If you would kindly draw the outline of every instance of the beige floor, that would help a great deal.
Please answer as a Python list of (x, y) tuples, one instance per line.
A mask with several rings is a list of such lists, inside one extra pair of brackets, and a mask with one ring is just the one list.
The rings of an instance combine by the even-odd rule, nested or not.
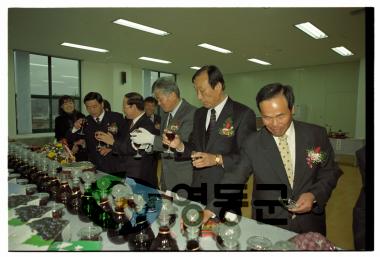
[[(348, 250), (354, 250), (352, 227), (352, 211), (359, 194), (362, 183), (358, 168), (348, 164), (340, 164), (343, 174), (340, 178), (336, 187), (327, 205), (326, 211), (327, 217), (327, 238), (333, 242), (338, 247)], [(248, 182), (248, 186), (246, 191), (248, 198), (248, 203), (251, 204), (252, 180), (252, 175)], [(247, 217), (251, 217), (251, 208), (249, 206), (242, 209), (243, 216)], [(161, 165), (158, 165), (158, 178), (160, 178), (161, 169)]]

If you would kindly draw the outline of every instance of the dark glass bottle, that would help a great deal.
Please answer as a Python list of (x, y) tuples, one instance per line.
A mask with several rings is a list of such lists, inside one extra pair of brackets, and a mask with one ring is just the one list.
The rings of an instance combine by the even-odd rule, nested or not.
[(117, 205), (119, 204), (116, 204), (114, 213), (113, 214), (113, 218), (116, 224), (116, 228), (109, 228), (107, 231), (107, 236), (110, 241), (111, 242), (115, 244), (121, 244), (125, 243), (128, 239), (129, 234), (132, 230), (132, 226), (129, 220), (124, 211), (124, 207), (123, 204)]
[(112, 216), (113, 212), (112, 208), (109, 203), (108, 198), (106, 191), (102, 191), (101, 194), (101, 199), (100, 203), (97, 208), (101, 209), (96, 213), (96, 218), (95, 216), (93, 222), (104, 229), (102, 230), (112, 229), (116, 229), (117, 225)]
[(190, 239), (192, 240), (188, 240), (186, 246), (186, 250), (189, 251), (201, 251), (200, 244), (199, 246), (199, 241), (195, 239)]
[(133, 230), (131, 234), (129, 234), (128, 241), (128, 245), (130, 250), (135, 251), (149, 251), (153, 240), (154, 240), (154, 234), (149, 224), (146, 219), (146, 215), (144, 214), (139, 214), (136, 218), (136, 226), (132, 228), (134, 229)]
[(67, 205), (67, 210), (72, 214), (77, 215), (81, 206), (81, 203), (82, 193), (80, 189), (80, 183), (79, 179), (75, 179), (73, 180), (72, 193), (68, 200)]
[(68, 175), (64, 174), (61, 173), (61, 177), (60, 186), (57, 195), (57, 202), (62, 203), (66, 206), (67, 206), (68, 200), (71, 196), (72, 195), (72, 191), (68, 183)]
[(153, 240), (150, 250), (155, 251), (179, 251), (178, 246), (176, 240), (171, 236), (169, 227), (167, 226), (161, 226), (158, 233), (157, 237)]
[(83, 195), (81, 197), (81, 203), (80, 208), (78, 214), (79, 219), (84, 222), (91, 222), (92, 219), (93, 221), (93, 216), (95, 215), (95, 211), (99, 209), (99, 207), (96, 202), (92, 194), (91, 185), (92, 184), (86, 183), (85, 184), (85, 191)]
[(60, 182), (58, 178), (58, 177), (60, 173), (61, 169), (60, 167), (56, 169), (56, 172), (52, 172), (50, 181), (49, 186), (50, 199), (57, 202), (58, 200), (58, 194), (60, 187)]

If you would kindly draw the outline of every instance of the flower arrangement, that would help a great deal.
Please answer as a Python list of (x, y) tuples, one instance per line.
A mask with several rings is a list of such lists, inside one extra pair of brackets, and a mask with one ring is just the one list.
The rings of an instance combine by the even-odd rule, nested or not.
[(219, 129), (219, 134), (224, 136), (231, 137), (235, 134), (234, 133), (233, 121), (231, 117), (228, 117), (223, 124), (223, 127)]
[(309, 168), (313, 168), (313, 165), (317, 165), (321, 163), (325, 160), (326, 156), (326, 153), (321, 151), (321, 147), (319, 146), (312, 149), (307, 150), (307, 158), (306, 156), (307, 166), (308, 164)]
[(75, 161), (75, 157), (72, 154), (67, 145), (61, 143), (57, 143), (55, 144), (47, 144), (43, 145), (40, 151), (45, 152), (47, 157), (52, 160), (55, 160), (62, 164), (69, 163)]

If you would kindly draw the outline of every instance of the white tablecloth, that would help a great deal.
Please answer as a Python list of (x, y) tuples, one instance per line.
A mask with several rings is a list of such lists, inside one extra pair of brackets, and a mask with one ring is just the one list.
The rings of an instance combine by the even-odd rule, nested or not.
[[(258, 223), (254, 220), (242, 217), (242, 218), (239, 224), (242, 232), (239, 240), (240, 244), (240, 250), (246, 250), (246, 242), (249, 237), (256, 235), (267, 237), (274, 243), (281, 240), (287, 240), (297, 234), (274, 226)], [(79, 220), (78, 216), (71, 214), (66, 210), (62, 218), (70, 221), (69, 232), (72, 241), (79, 240), (77, 234), (80, 228), (91, 223), (85, 223)], [(129, 248), (127, 243), (119, 245), (114, 244), (109, 241), (106, 232), (101, 233), (103, 248), (102, 249), (106, 251), (128, 251)], [(179, 218), (177, 218), (176, 223), (171, 229), (175, 236), (180, 250), (184, 250), (186, 247), (186, 238), (181, 234), (179, 224)], [(26, 251), (31, 250), (35, 251), (39, 249), (26, 244), (14, 243), (14, 239), (9, 234), (9, 251)], [(218, 250), (215, 240), (210, 237), (200, 238), (200, 245), (203, 250)], [(8, 193), (11, 194), (21, 193), (23, 191), (23, 187), (11, 182), (10, 181)], [(157, 235), (159, 226), (156, 220), (151, 226), (155, 235)], [(180, 216), (183, 208), (183, 206), (176, 206), (178, 209), (177, 215)], [(98, 176), (102, 176), (105, 173), (98, 173)], [(46, 247), (39, 250), (46, 250)]]

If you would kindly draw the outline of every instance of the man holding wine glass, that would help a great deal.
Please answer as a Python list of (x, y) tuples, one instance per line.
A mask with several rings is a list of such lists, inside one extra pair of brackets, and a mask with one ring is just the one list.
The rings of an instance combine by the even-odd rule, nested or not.
[(202, 102), (203, 107), (196, 110), (192, 132), (190, 137), (187, 141), (177, 135), (172, 142), (165, 134), (163, 137), (163, 144), (168, 145), (176, 150), (176, 160), (192, 160), (193, 168), (193, 179), (192, 186), (195, 188), (200, 188), (202, 184), (207, 184), (207, 195), (202, 196), (201, 202), (205, 204), (209, 203), (214, 197), (215, 192), (214, 188), (220, 181), (223, 176), (224, 172), (234, 172), (236, 161), (239, 157), (239, 149), (247, 136), (256, 130), (256, 118), (255, 114), (251, 109), (244, 105), (234, 101), (224, 93), (225, 85), (222, 73), (216, 66), (211, 65), (203, 67), (196, 72), (192, 78), (198, 99)]
[(134, 133), (140, 133), (139, 130), (144, 129), (151, 133), (155, 133), (155, 129), (154, 125), (149, 118), (145, 115), (143, 97), (139, 94), (135, 92), (125, 94), (123, 101), (123, 110), (129, 122), (127, 132), (122, 138), (115, 138), (111, 132), (98, 132), (96, 139), (109, 145), (112, 150), (112, 154), (119, 156), (118, 170), (121, 177), (125, 178), (125, 176), (135, 179), (140, 183), (146, 184), (152, 187), (157, 187), (157, 179), (156, 164), (154, 155), (145, 151), (148, 145), (146, 144), (134, 144), (131, 140), (129, 134), (130, 132), (135, 131)]
[(100, 93), (94, 92), (89, 92), (84, 98), (84, 103), (89, 114), (87, 117), (79, 119), (75, 122), (72, 129), (67, 136), (75, 141), (79, 139), (85, 139), (86, 143), (86, 147), (88, 154), (89, 161), (90, 161), (95, 165), (97, 169), (105, 172), (114, 174), (118, 172), (119, 157), (114, 155), (110, 154), (111, 150), (102, 142), (96, 139), (95, 134), (100, 131), (107, 131), (109, 123), (119, 128), (114, 138), (118, 138), (126, 133), (126, 122), (121, 114), (114, 112), (105, 112), (104, 110), (103, 99)]
[[(186, 141), (189, 137), (193, 126), (193, 119), (196, 108), (188, 103), (185, 99), (181, 98), (180, 91), (176, 82), (171, 79), (166, 77), (163, 77), (156, 80), (152, 87), (152, 92), (158, 102), (158, 104), (164, 112), (162, 116), (160, 127), (160, 135), (156, 136), (140, 127), (141, 133), (131, 133), (131, 141), (141, 144), (152, 144), (155, 152), (161, 152), (162, 162), (162, 171), (160, 181), (160, 189), (164, 191), (168, 190), (171, 191), (176, 186), (180, 184), (185, 184), (190, 186), (192, 182), (192, 165), (190, 160), (181, 162), (176, 162), (173, 157), (173, 152), (167, 147), (162, 144), (162, 134), (166, 131), (168, 136), (177, 134)], [(182, 192), (178, 192), (181, 196), (185, 196), (180, 193)]]

